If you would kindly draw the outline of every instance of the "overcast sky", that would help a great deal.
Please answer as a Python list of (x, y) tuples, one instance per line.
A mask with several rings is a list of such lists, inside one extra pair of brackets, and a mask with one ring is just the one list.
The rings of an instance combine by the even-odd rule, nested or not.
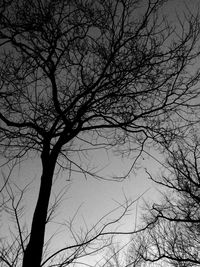
[[(148, 169), (148, 171), (156, 175), (161, 167), (158, 161), (162, 161), (162, 157), (152, 149), (151, 151), (147, 149), (145, 150), (158, 160), (157, 161), (145, 153), (143, 158), (140, 161), (140, 167), (130, 173), (129, 177), (124, 182), (118, 182), (99, 180), (89, 177), (86, 179), (81, 175), (73, 174), (69, 182), (68, 177), (64, 171), (61, 175), (60, 179), (56, 180), (53, 191), (52, 197), (65, 187), (67, 191), (65, 198), (57, 214), (58, 216), (55, 218), (55, 223), (51, 225), (49, 229), (60, 229), (60, 226), (56, 222), (66, 220), (73, 217), (77, 210), (79, 209), (76, 219), (77, 229), (84, 225), (84, 220), (89, 227), (99, 219), (103, 215), (117, 206), (117, 202), (123, 203), (125, 200), (125, 195), (129, 199), (136, 199), (145, 192), (143, 198), (147, 200), (154, 199), (158, 199), (159, 194), (155, 186), (148, 178), (148, 175), (144, 172), (144, 167)], [(30, 222), (36, 202), (39, 186), (38, 182), (40, 177), (41, 167), (37, 157), (34, 157), (21, 164), (20, 170), (16, 170), (13, 173), (11, 178), (22, 188), (32, 181), (30, 188), (25, 197), (25, 211), (24, 216), (25, 220)], [(114, 175), (124, 174), (131, 166), (133, 162), (132, 158), (121, 158), (111, 154), (111, 152), (108, 156), (106, 152), (95, 152), (91, 160), (94, 160), (95, 166), (105, 167), (101, 173), (106, 177), (111, 177)], [(185, 1), (181, 0), (171, 0), (165, 8), (165, 12), (169, 12), (170, 14), (174, 14), (174, 11), (181, 12), (184, 6), (184, 1), (191, 9), (195, 9), (199, 0), (189, 0)], [(127, 221), (121, 226), (125, 231), (133, 226), (134, 228), (136, 210), (134, 208), (131, 216), (127, 217)], [(54, 244), (60, 246), (65, 238), (62, 234), (63, 239), (59, 236), (58, 244)], [(142, 205), (142, 198), (139, 202), (139, 206)], [(3, 226), (7, 228), (8, 224)]]

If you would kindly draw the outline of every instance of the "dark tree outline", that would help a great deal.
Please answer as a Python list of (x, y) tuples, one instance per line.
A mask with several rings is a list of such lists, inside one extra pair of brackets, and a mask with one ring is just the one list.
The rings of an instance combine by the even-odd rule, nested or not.
[[(44, 9), (43, 2), (38, 0), (35, 7), (32, 2), (12, 1), (8, 9), (2, 11), (0, 39), (5, 40), (2, 45), (6, 44), (15, 47), (15, 55), (3, 49), (4, 61), (4, 70), (1, 68), (1, 100), (4, 105), (4, 114), (0, 113), (1, 125), (1, 138), (3, 142), (4, 154), (12, 158), (25, 156), (28, 150), (37, 149), (41, 154), (41, 159), (43, 167), (39, 197), (33, 218), (30, 240), (25, 251), (24, 262), (23, 266), (30, 266), (30, 261), (35, 266), (39, 266), (41, 261), (48, 204), (51, 191), (53, 176), (58, 157), (64, 144), (69, 143), (81, 132), (92, 130), (102, 137), (101, 129), (114, 129), (113, 139), (118, 135), (117, 130), (122, 129), (122, 142), (126, 142), (133, 134), (141, 133), (146, 137), (162, 136), (164, 129), (162, 115), (181, 105), (181, 99), (185, 104), (186, 98), (192, 92), (190, 86), (194, 85), (198, 75), (189, 78), (184, 73), (186, 81), (178, 79), (187, 66), (188, 62), (198, 55), (193, 49), (198, 39), (198, 29), (194, 32), (196, 20), (188, 22), (191, 27), (185, 35), (166, 52), (158, 51), (161, 46), (173, 32), (168, 25), (159, 32), (161, 40), (151, 39), (158, 25), (150, 23), (150, 30), (147, 26), (152, 17), (156, 20), (155, 13), (162, 1), (158, 0), (153, 3), (149, 0), (147, 9), (138, 28), (135, 21), (136, 30), (131, 37), (126, 37), (125, 22), (131, 8), (130, 1), (117, 1), (113, 11), (113, 6), (103, 5), (111, 12), (106, 14), (111, 16), (112, 26), (110, 33), (112, 37), (110, 41), (115, 50), (110, 52), (100, 43), (93, 42), (94, 47), (87, 47), (88, 43), (81, 43), (88, 33), (88, 29), (85, 25), (95, 27), (99, 22), (99, 27), (103, 27), (99, 14), (98, 5), (94, 9), (80, 1), (76, 1), (70, 14), (72, 21), (79, 32), (79, 36), (74, 35), (67, 45), (61, 40), (61, 45), (65, 46), (58, 57), (60, 47), (56, 47), (58, 39), (63, 37), (59, 28), (52, 28), (55, 26), (59, 27), (55, 20), (57, 18), (62, 22), (61, 17), (62, 13), (57, 13), (56, 18), (52, 12), (56, 12), (56, 1), (49, 4), (48, 8)], [(80, 69), (80, 75), (83, 87), (79, 86), (80, 92), (67, 107), (63, 107), (58, 95), (58, 89), (56, 69), (66, 51), (74, 51), (75, 60), (67, 54), (69, 63), (75, 64), (77, 53), (74, 49), (78, 49), (79, 57), (78, 62)], [(31, 85), (27, 79), (33, 75), (37, 86), (40, 80), (42, 73), (37, 73), (38, 67), (43, 73), (43, 80), (48, 78), (51, 84), (52, 94), (52, 102), (44, 109), (47, 102), (41, 98), (44, 91), (38, 92), (36, 100), (32, 102), (32, 96), (28, 94), (28, 89)], [(91, 81), (88, 73), (84, 73), (84, 52), (88, 51), (99, 59), (106, 63), (98, 79)], [(133, 93), (135, 102), (143, 112), (133, 115), (133, 108), (127, 102), (131, 92), (123, 95), (124, 90), (137, 79), (141, 85), (146, 82), (151, 88), (147, 90), (147, 96), (145, 89), (139, 92)], [(125, 51), (120, 55), (124, 48), (131, 40), (136, 40), (144, 34), (147, 39), (143, 46), (146, 50), (141, 51), (138, 43), (136, 47), (126, 47), (126, 49), (136, 49), (138, 58), (134, 58), (131, 62), (136, 64), (136, 68), (130, 67), (130, 63)], [(142, 101), (148, 106), (148, 94), (153, 92), (160, 93), (171, 80), (171, 84), (163, 98), (159, 99), (161, 105), (156, 104), (148, 110)], [(48, 38), (54, 37), (53, 42), (47, 47), (34, 35), (34, 31), (39, 32), (42, 28), (44, 35), (48, 43)], [(162, 71), (171, 70), (173, 66), (176, 71), (162, 77), (162, 72), (156, 73), (156, 79), (161, 75), (161, 81), (155, 79), (155, 72), (152, 77), (152, 69), (158, 70), (164, 64)], [(76, 7), (82, 16), (80, 22), (74, 21), (73, 13)], [(122, 12), (117, 25), (115, 19), (118, 11), (117, 4), (123, 6)], [(104, 113), (106, 99), (110, 101), (107, 106), (110, 117)], [(17, 53), (21, 61), (18, 66), (13, 63)], [(160, 118), (158, 127), (151, 116)], [(9, 149), (13, 149), (18, 149), (15, 155), (10, 155)], [(107, 94), (107, 88), (111, 84), (114, 91)], [(60, 12), (64, 11), (66, 2), (63, 0)], [(128, 66), (120, 63), (122, 59), (127, 60)], [(118, 37), (114, 31), (114, 27), (119, 27)], [(131, 80), (127, 74), (136, 71)], [(179, 88), (185, 83), (185, 87), (180, 93)], [(86, 62), (91, 68), (90, 57)], [(35, 107), (34, 113), (29, 114), (30, 110)], [(143, 123), (138, 125), (139, 120), (143, 118)], [(63, 102), (69, 96), (63, 95)], [(25, 106), (19, 101), (26, 100)], [(103, 35), (107, 27), (101, 29)], [(140, 2), (132, 1), (133, 6)], [(29, 104), (31, 108), (23, 110)], [(23, 38), (30, 44), (23, 43)], [(152, 47), (147, 47), (149, 40)], [(55, 117), (53, 121), (49, 112)], [(19, 122), (15, 121), (20, 114)], [(4, 90), (5, 85), (10, 92)], [(74, 48), (69, 47), (74, 42)], [(11, 120), (12, 113), (16, 114)], [(37, 241), (36, 236), (42, 237)], [(34, 257), (30, 256), (34, 250)], [(94, 55), (90, 49), (94, 49)], [(14, 86), (16, 92), (10, 86)], [(194, 92), (194, 98), (198, 92)], [(99, 95), (98, 100), (94, 98)], [(168, 32), (164, 36), (164, 31)], [(105, 83), (101, 85), (105, 78)], [(179, 91), (174, 93), (174, 89)], [(149, 105), (154, 105), (154, 101)], [(121, 139), (116, 139), (117, 143)], [(84, 18), (89, 24), (85, 23)], [(36, 249), (40, 250), (37, 254)], [(149, 76), (145, 74), (149, 72)], [(73, 114), (74, 118), (70, 118)]]
[(199, 230), (200, 216), (200, 205), (199, 190), (200, 186), (199, 171), (200, 150), (199, 133), (198, 129), (192, 129), (190, 137), (186, 140), (182, 140), (176, 141), (173, 147), (169, 148), (167, 153), (166, 162), (163, 166), (167, 170), (157, 179), (148, 172), (149, 177), (154, 183), (159, 185), (164, 191), (159, 203), (150, 204), (146, 203), (146, 211), (143, 218), (144, 223), (147, 227), (143, 234), (135, 238), (135, 242), (130, 254), (135, 250), (140, 256), (145, 263), (158, 263), (166, 262), (167, 266), (200, 266), (200, 260), (199, 250), (200, 246), (200, 234)]

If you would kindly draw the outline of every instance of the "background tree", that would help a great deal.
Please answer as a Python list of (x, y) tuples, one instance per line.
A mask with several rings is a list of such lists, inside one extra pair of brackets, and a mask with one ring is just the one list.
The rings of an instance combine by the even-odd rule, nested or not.
[(186, 140), (179, 142), (177, 141), (173, 148), (168, 151), (168, 156), (166, 164), (167, 169), (159, 179), (154, 179), (150, 174), (150, 178), (156, 183), (164, 187), (165, 192), (160, 202), (149, 206), (147, 213), (144, 216), (144, 220), (149, 227), (145, 231), (142, 236), (138, 238), (133, 250), (136, 250), (144, 261), (149, 262), (160, 262), (164, 261), (167, 266), (200, 266), (200, 256), (199, 252), (200, 248), (200, 199), (199, 195), (200, 189), (200, 144), (198, 131), (196, 131), (190, 140)]
[(141, 145), (141, 151), (145, 141), (150, 137), (154, 140), (167, 142), (171, 140), (173, 131), (168, 127), (173, 126), (173, 111), (179, 116), (179, 108), (198, 95), (198, 91), (195, 86), (199, 73), (191, 73), (191, 65), (198, 54), (196, 47), (199, 35), (198, 17), (191, 15), (186, 21), (186, 26), (180, 23), (181, 31), (169, 26), (166, 21), (157, 14), (164, 1), (159, 0), (153, 1), (124, 0), (116, 1), (86, 1), (76, 0), (46, 1), (14, 0), (7, 2), (1, 10), (0, 25), (0, 103), (1, 107), (0, 120), (1, 131), (0, 135), (2, 155), (9, 160), (27, 158), (34, 150), (41, 160), (42, 168), (40, 189), (30, 231), (22, 255), (23, 267), (32, 266), (37, 267), (41, 266), (48, 209), (55, 170), (60, 167), (69, 170), (69, 176), (72, 171), (82, 172), (85, 176), (90, 175), (101, 178), (81, 163), (76, 158), (82, 159), (85, 150), (102, 148), (106, 149), (121, 145), (127, 145), (127, 149), (134, 150), (136, 144)]
[(99, 266), (108, 267), (129, 267), (127, 266), (136, 267), (147, 266), (146, 263), (141, 256), (141, 251), (137, 249), (134, 248), (133, 240), (132, 239), (131, 245), (130, 247), (130, 242), (124, 243), (126, 244), (122, 246), (118, 244), (122, 243), (120, 241), (116, 242), (112, 242), (112, 244), (107, 247), (107, 254), (104, 258), (104, 263), (99, 265)]

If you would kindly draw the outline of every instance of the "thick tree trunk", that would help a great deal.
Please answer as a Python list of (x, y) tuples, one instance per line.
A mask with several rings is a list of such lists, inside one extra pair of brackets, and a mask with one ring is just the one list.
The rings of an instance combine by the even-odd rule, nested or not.
[(53, 156), (48, 153), (45, 153), (46, 155), (42, 157), (42, 167), (43, 167), (39, 194), (35, 210), (33, 217), (31, 230), (29, 242), (27, 246), (24, 254), (23, 263), (22, 267), (40, 267), (41, 265), (43, 248), (44, 242), (45, 230), (48, 208), (51, 191), (53, 178), (57, 157), (58, 156)]

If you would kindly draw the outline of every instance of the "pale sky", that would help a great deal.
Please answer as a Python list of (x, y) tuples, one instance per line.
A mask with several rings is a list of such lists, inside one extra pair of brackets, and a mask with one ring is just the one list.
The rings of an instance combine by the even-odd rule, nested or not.
[[(86, 179), (81, 175), (72, 175), (70, 183), (66, 178), (63, 172), (56, 181), (52, 193), (52, 199), (62, 190), (67, 190), (60, 208), (56, 211), (56, 216), (51, 224), (49, 224), (46, 236), (47, 238), (55, 232), (60, 232), (52, 243), (52, 248), (59, 248), (63, 246), (63, 242), (69, 242), (69, 233), (59, 224), (68, 221), (78, 212), (73, 223), (74, 230), (79, 232), (81, 228), (86, 230), (86, 227), (91, 228), (100, 218), (120, 204), (124, 203), (125, 198), (135, 200), (147, 190), (143, 197), (137, 203), (138, 214), (137, 215), (137, 224), (139, 224), (139, 207), (143, 204), (143, 199), (155, 199), (159, 194), (142, 167), (147, 168), (149, 172), (157, 174), (160, 164), (148, 156), (144, 156), (140, 161), (140, 166), (134, 171), (122, 182), (118, 182), (99, 180), (89, 177)], [(37, 159), (33, 158), (21, 164), (20, 169), (13, 172), (12, 179), (16, 184), (22, 188), (32, 181), (24, 198), (25, 210), (24, 215), (21, 219), (21, 223), (25, 220), (29, 224), (33, 214), (39, 188), (39, 180), (41, 171), (40, 164)], [(104, 153), (100, 153), (94, 152), (95, 163), (104, 166), (110, 163), (103, 172), (108, 176), (120, 174), (124, 173), (131, 165), (134, 159), (121, 158), (110, 155), (110, 162), (108, 162), (108, 156)], [(133, 230), (135, 226), (136, 214), (136, 202), (130, 214), (121, 221), (119, 230), (124, 232)], [(105, 223), (110, 219), (116, 218), (122, 210), (117, 213), (115, 213), (104, 220)], [(8, 217), (6, 219), (7, 223), (3, 227), (5, 233), (11, 225)], [(94, 264), (97, 258), (93, 257), (92, 259), (86, 257), (85, 262)], [(129, 241), (130, 236), (122, 236), (121, 244)], [(160, 155), (154, 152), (153, 155), (159, 159)], [(73, 241), (67, 244), (73, 245)]]

